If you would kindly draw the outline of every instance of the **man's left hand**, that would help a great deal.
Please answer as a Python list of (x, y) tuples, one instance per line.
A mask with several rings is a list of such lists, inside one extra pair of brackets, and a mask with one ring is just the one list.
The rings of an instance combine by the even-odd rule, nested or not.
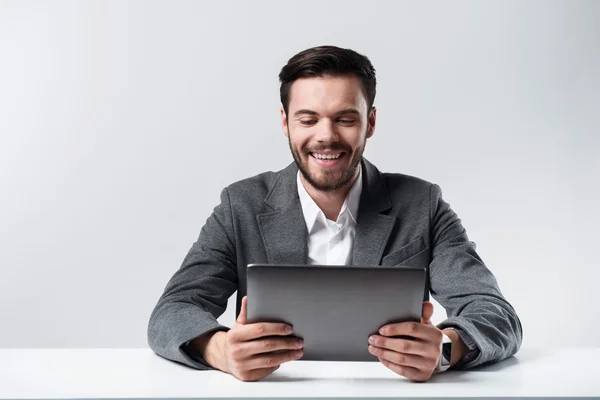
[[(442, 331), (433, 325), (430, 320), (433, 313), (433, 304), (429, 302), (423, 302), (421, 322), (406, 322), (386, 325), (380, 328), (379, 333), (369, 337), (369, 352), (377, 357), (381, 363), (394, 372), (411, 380), (420, 382), (427, 381), (434, 372), (441, 354), (441, 347), (443, 336)], [(398, 336), (410, 337), (414, 339), (397, 338)]]

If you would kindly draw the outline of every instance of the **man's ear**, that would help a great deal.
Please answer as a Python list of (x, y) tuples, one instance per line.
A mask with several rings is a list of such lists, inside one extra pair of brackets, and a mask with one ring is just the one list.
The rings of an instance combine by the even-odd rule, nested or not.
[(368, 123), (367, 129), (366, 138), (369, 138), (373, 136), (375, 130), (376, 122), (376, 116), (377, 108), (373, 106), (369, 114), (367, 123)]
[(283, 107), (281, 107), (280, 111), (282, 127), (284, 133), (286, 137), (289, 137), (289, 134), (287, 117), (286, 113)]

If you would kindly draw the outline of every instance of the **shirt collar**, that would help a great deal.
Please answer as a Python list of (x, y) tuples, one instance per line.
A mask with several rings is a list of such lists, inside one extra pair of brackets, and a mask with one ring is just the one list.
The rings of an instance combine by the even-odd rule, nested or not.
[[(310, 196), (306, 190), (300, 178), (300, 171), (298, 171), (297, 178), (297, 183), (298, 193), (309, 235), (313, 228), (315, 223), (320, 215), (324, 221), (325, 219), (324, 213)], [(355, 224), (357, 221), (358, 211), (362, 189), (362, 167), (359, 163), (359, 173), (357, 178), (353, 184), (341, 208), (338, 218), (343, 215), (343, 213), (348, 212)]]

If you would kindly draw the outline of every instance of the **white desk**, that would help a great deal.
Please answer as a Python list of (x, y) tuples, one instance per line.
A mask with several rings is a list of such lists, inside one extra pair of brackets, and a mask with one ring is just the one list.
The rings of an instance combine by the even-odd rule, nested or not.
[(569, 397), (600, 396), (600, 347), (543, 351), (539, 349), (523, 349), (514, 357), (497, 364), (465, 372), (448, 372), (435, 376), (427, 383), (412, 383), (394, 374), (378, 363), (313, 362), (299, 361), (285, 364), (273, 375), (260, 382), (241, 382), (229, 375), (215, 371), (198, 371), (160, 358), (148, 349), (0, 349), (0, 398), (33, 399), (140, 398), (244, 398), (319, 397), (323, 398), (398, 397), (428, 397), (432, 398), (457, 397)]

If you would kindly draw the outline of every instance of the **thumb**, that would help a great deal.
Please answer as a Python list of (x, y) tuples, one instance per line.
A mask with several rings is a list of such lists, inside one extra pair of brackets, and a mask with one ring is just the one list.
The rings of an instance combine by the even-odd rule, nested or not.
[(247, 296), (244, 296), (242, 299), (241, 309), (236, 321), (237, 324), (244, 325), (247, 323)]
[(428, 301), (424, 301), (426, 302), (423, 302), (422, 313), (421, 323), (431, 325), (431, 318), (433, 314), (434, 310), (434, 307), (432, 303)]

